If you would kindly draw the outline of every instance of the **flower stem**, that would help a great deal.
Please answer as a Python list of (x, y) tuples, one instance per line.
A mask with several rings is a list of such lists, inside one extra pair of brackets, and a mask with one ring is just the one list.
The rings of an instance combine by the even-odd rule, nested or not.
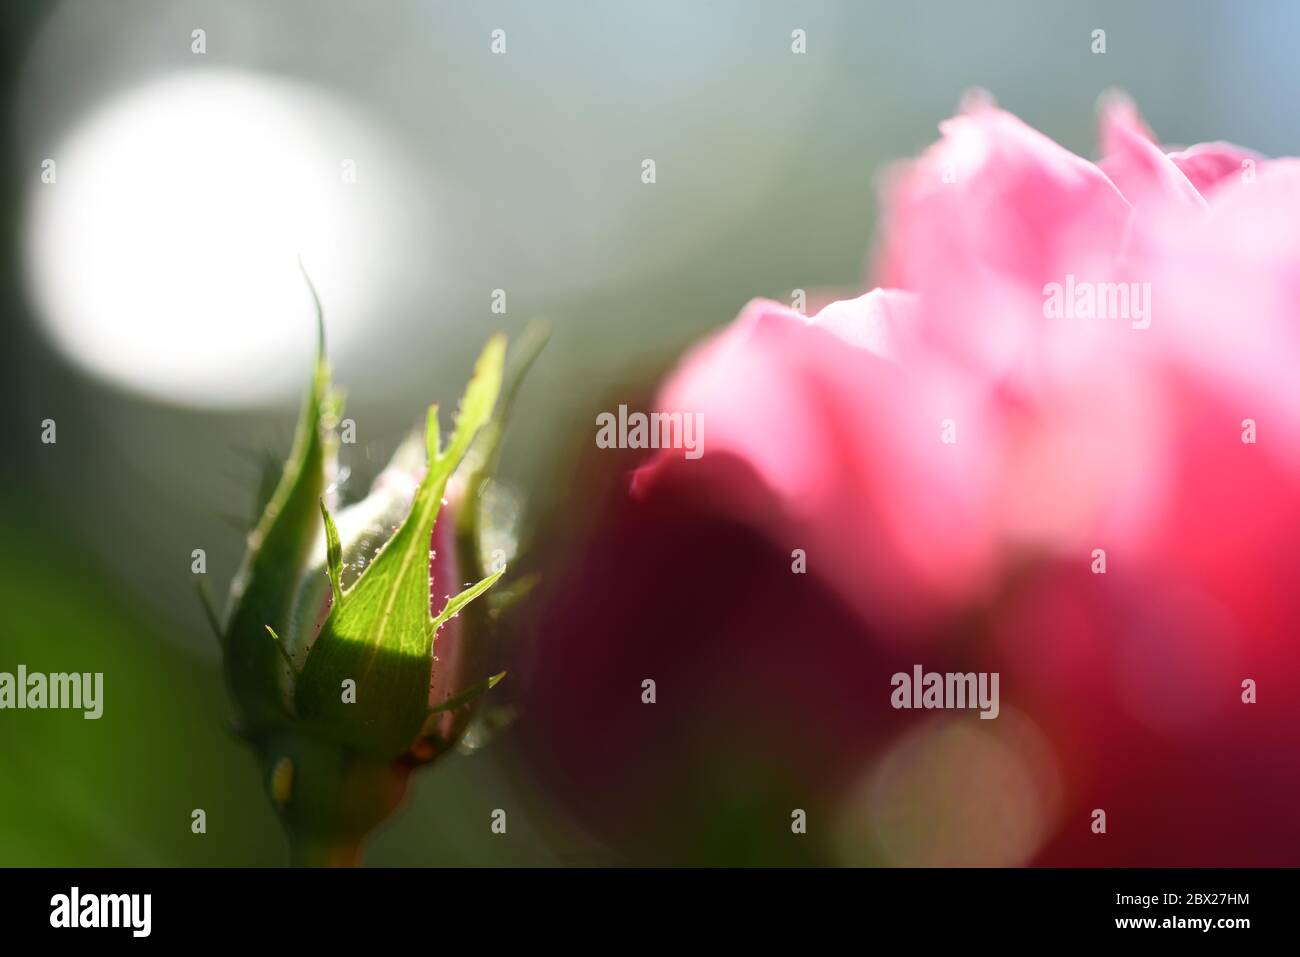
[(289, 840), (291, 865), (309, 867), (358, 867), (364, 838), (392, 814), (403, 799), (410, 767), (399, 762), (374, 759), (292, 730), (269, 736), (261, 741), (261, 757), (269, 797), (279, 814)]
[(361, 857), (361, 845), (359, 841), (339, 840), (330, 841), (311, 836), (301, 836), (290, 834), (290, 864), (294, 867), (344, 868), (359, 866)]

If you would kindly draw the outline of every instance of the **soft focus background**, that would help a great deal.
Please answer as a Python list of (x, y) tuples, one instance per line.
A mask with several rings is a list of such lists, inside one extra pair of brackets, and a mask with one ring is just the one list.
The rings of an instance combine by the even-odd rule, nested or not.
[[(572, 527), (574, 470), (591, 455), (593, 411), (641, 400), (684, 344), (730, 319), (751, 296), (858, 289), (876, 221), (875, 184), (888, 163), (919, 152), (969, 87), (985, 87), (1006, 107), (1075, 152), (1094, 157), (1094, 102), (1112, 86), (1129, 91), (1164, 142), (1228, 139), (1271, 154), (1300, 152), (1300, 75), (1294, 67), (1300, 8), (1290, 3), (966, 2), (358, 3), (342, 0), (6, 2), (0, 10), (0, 219), (3, 229), (0, 486), (0, 670), (104, 671), (107, 709), (98, 723), (71, 712), (0, 712), (0, 864), (283, 864), (286, 851), (249, 756), (229, 734), (215, 646), (194, 595), (191, 549), (207, 550), (209, 586), (221, 596), (240, 556), (259, 455), (285, 452), (311, 353), (311, 311), (295, 262), (300, 254), (325, 299), (332, 359), (359, 441), (343, 453), (360, 490), (428, 401), (453, 402), (486, 335), (544, 316), (555, 333), (527, 386), (507, 441), (504, 476), (527, 496), (530, 528)], [(528, 713), (510, 734), (415, 777), (409, 805), (371, 844), (370, 864), (557, 864), (638, 860), (647, 842), (589, 822), (544, 769), (547, 743), (519, 734)], [(682, 839), (706, 860), (804, 862), (763, 845), (766, 811), (798, 803), (782, 783), (745, 777), (760, 755), (736, 754), (719, 728), (681, 728), (714, 773), (695, 788), (710, 795), (719, 830)], [(837, 611), (824, 596), (809, 596), (810, 626), (835, 631)], [(665, 616), (690, 614), (708, 593), (687, 590)], [(489, 833), (489, 813), (509, 808), (509, 837)], [(207, 810), (208, 835), (190, 834), (190, 809)], [(40, 444), (44, 418), (57, 420), (58, 444)], [(1106, 29), (1106, 55), (1090, 53), (1092, 29)], [(807, 54), (789, 52), (794, 28), (807, 31)], [(492, 30), (505, 30), (506, 55), (492, 55)], [(657, 183), (640, 182), (645, 158), (657, 162)], [(506, 314), (491, 312), (493, 290), (506, 291)], [(44, 160), (56, 161), (57, 182), (42, 183)], [(206, 53), (191, 52), (196, 29), (205, 31)], [(692, 554), (685, 540), (657, 560)]]

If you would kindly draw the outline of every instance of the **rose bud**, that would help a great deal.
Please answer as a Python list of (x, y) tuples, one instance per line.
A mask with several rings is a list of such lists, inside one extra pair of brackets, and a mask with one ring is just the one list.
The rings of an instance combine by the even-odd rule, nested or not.
[(358, 859), (361, 839), (399, 805), (410, 770), (446, 751), (464, 731), (480, 696), (503, 677), (485, 673), (492, 622), (487, 614), (475, 614), (473, 630), (459, 616), (503, 575), (504, 566), (487, 572), (480, 558), (480, 497), (494, 465), (509, 396), (501, 397), (506, 342), (494, 336), (480, 357), (447, 446), (443, 449), (436, 406), (430, 410), (424, 435), (404, 442), (364, 499), (331, 515), (336, 447), (333, 432), (341, 401), (330, 389), (322, 352), (288, 461), (250, 539), (244, 565), (234, 581), (225, 624), (216, 623), (238, 730), (259, 755), (270, 797), (280, 813), (296, 863), (351, 864)]

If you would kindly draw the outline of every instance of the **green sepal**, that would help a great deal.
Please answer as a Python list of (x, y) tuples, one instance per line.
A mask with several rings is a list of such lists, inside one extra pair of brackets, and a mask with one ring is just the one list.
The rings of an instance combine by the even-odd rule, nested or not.
[(342, 550), (337, 529), (333, 520), (323, 500), (320, 503), (320, 509), (323, 520), (326, 538), (326, 570), (330, 585), (334, 606), (339, 607), (342, 603)]
[(433, 620), (433, 632), (436, 637), (437, 632), (445, 622), (454, 617), (470, 602), (488, 590), (504, 574), (505, 568), (485, 578), (465, 589), (449, 599), (439, 613)]
[(480, 555), (480, 545), (482, 512), (480, 504), (484, 483), (494, 475), (498, 464), (502, 439), (518, 392), (526, 375), (550, 338), (550, 330), (547, 324), (539, 322), (529, 325), (511, 352), (504, 373), (500, 398), (490, 418), (470, 453), (462, 470), (465, 476), (465, 497), (457, 517), (460, 556), (479, 574), (487, 571)]
[(330, 391), (330, 376), (326, 360), (323, 316), (315, 290), (311, 288), (317, 316), (318, 346), (312, 381), (300, 411), (292, 447), (274, 490), (248, 540), (244, 560), (233, 581), (222, 631), (226, 680), (241, 726), (251, 734), (285, 723), (288, 718), (286, 695), (287, 675), (279, 643), (267, 642), (266, 628), (286, 633), (302, 570), (307, 566), (320, 534), (318, 503), (325, 490), (325, 476), (337, 451), (324, 423), (338, 412), (339, 397)]
[(496, 686), (506, 676), (507, 672), (502, 671), (452, 696), (427, 710), (427, 720), (422, 734), (427, 735), (433, 733), (433, 726), (439, 716), (448, 711), (454, 710), (472, 702)]
[[(352, 586), (341, 594), (309, 652), (295, 691), (296, 712), (320, 736), (373, 756), (396, 758), (416, 741), (426, 717), (434, 634), (447, 609), (436, 619), (430, 613), (429, 551), (432, 534), (447, 483), (492, 413), (501, 389), (505, 344), (504, 337), (494, 336), (485, 347), (463, 399), (448, 449), (442, 450), (436, 407), (431, 408), (426, 429), (427, 470), (405, 520)], [(343, 682), (355, 681), (356, 702), (344, 701)], [(490, 580), (467, 589), (471, 593), (451, 614), (491, 584)]]

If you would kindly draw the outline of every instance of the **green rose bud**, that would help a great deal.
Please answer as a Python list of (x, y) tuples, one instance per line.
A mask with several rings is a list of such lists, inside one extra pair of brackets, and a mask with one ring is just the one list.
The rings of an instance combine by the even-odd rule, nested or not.
[(485, 612), (458, 618), (504, 574), (505, 568), (486, 569), (480, 555), (480, 495), (489, 480), (513, 390), (543, 341), (534, 335), (504, 397), (505, 337), (493, 336), (480, 357), (444, 449), (436, 406), (430, 409), (423, 435), (403, 443), (366, 498), (333, 514), (341, 395), (330, 388), (322, 322), (318, 358), (290, 454), (249, 540), (245, 559), (232, 584), (227, 612), (221, 620), (209, 612), (222, 643), (225, 676), (239, 731), (259, 755), (269, 796), (283, 818), (295, 863), (355, 864), (363, 837), (401, 803), (410, 770), (446, 751), (463, 732), (479, 697), (505, 675), (483, 673), (490, 620)]

